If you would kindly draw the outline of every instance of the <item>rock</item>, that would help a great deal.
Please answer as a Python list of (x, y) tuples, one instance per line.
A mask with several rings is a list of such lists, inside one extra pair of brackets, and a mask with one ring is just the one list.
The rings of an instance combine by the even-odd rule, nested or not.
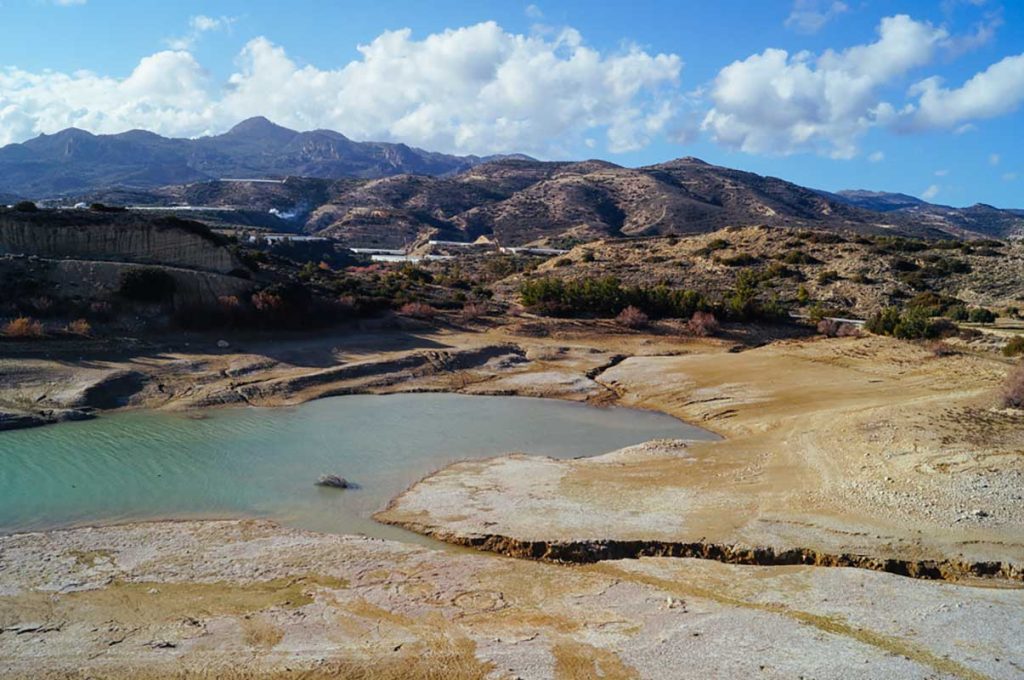
[(344, 489), (349, 488), (349, 483), (345, 478), (331, 474), (324, 474), (326, 475), (321, 475), (316, 483), (319, 486), (323, 486)]
[(221, 339), (216, 342), (218, 348), (225, 349), (230, 347), (230, 343), (228, 341)]

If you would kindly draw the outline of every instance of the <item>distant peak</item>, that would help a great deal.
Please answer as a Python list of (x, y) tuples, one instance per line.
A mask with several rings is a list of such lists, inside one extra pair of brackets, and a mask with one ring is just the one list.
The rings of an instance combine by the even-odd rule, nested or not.
[(259, 135), (264, 136), (272, 134), (277, 135), (284, 133), (291, 135), (297, 134), (295, 131), (285, 128), (274, 123), (265, 117), (261, 116), (255, 116), (242, 121), (231, 128), (226, 134), (231, 135)]

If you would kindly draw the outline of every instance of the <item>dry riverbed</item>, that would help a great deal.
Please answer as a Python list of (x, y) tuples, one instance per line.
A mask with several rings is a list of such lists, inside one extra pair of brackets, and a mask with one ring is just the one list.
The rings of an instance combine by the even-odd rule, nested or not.
[(713, 430), (724, 438), (716, 442), (654, 442), (594, 458), (562, 461), (518, 455), (458, 463), (429, 476), (394, 501), (377, 518), (449, 541), (521, 557), (588, 564), (558, 565), (489, 555), (432, 551), (363, 538), (317, 535), (255, 522), (160, 523), (0, 537), (0, 675), (16, 677), (335, 677), (967, 677), (1021, 677), (1024, 668), (1024, 416), (998, 407), (997, 391), (1008, 366), (996, 358), (966, 354), (937, 357), (918, 346), (882, 338), (780, 340), (766, 344), (684, 339), (672, 334), (624, 333), (606, 325), (525, 320), (501, 328), (372, 330), (311, 340), (170, 348), (115, 357), (0, 358), (0, 406), (24, 418), (54, 410), (130, 406), (183, 409), (246, 404), (272, 406), (343, 393), (439, 390), (478, 394), (523, 394), (656, 409)]

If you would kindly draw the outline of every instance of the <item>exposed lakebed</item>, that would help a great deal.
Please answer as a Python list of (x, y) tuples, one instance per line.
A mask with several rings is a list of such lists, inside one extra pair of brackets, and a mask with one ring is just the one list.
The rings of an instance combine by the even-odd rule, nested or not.
[[(214, 409), (199, 419), (185, 414), (147, 411), (114, 414), (91, 421), (0, 433), (0, 529), (2, 533), (147, 519), (263, 517), (306, 529), (408, 539), (404, 531), (375, 523), (369, 516), (423, 475), (458, 460), (491, 456), (513, 451), (563, 458), (598, 454), (656, 438), (711, 439), (714, 435), (664, 414), (623, 408), (599, 408), (555, 400), (508, 397), (476, 397), (448, 394), (404, 394), (384, 396), (356, 395), (323, 399), (291, 408)], [(342, 475), (359, 487), (342, 491), (313, 485), (322, 473)]]

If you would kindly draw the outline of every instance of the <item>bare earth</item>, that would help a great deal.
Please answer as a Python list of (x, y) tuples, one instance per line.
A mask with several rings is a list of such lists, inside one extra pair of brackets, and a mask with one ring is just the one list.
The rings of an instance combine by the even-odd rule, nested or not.
[(162, 408), (206, 408), (221, 404), (285, 405), (331, 394), (423, 390), (544, 396), (658, 409), (722, 434), (719, 442), (653, 442), (596, 458), (561, 461), (518, 455), (459, 463), (427, 477), (398, 498), (377, 518), (455, 543), (559, 564), (286, 530), (265, 522), (156, 523), (0, 537), (0, 677), (610, 677), (1015, 678), (1024, 672), (1024, 416), (998, 407), (996, 393), (1008, 366), (995, 357), (968, 353), (939, 358), (914, 345), (881, 338), (779, 341), (734, 353), (730, 341), (620, 332), (605, 325), (524, 320), (503, 328), (471, 331), (410, 328), (218, 349), (206, 346), (114, 357), (0, 359), (0, 409), (21, 414), (115, 403)]

